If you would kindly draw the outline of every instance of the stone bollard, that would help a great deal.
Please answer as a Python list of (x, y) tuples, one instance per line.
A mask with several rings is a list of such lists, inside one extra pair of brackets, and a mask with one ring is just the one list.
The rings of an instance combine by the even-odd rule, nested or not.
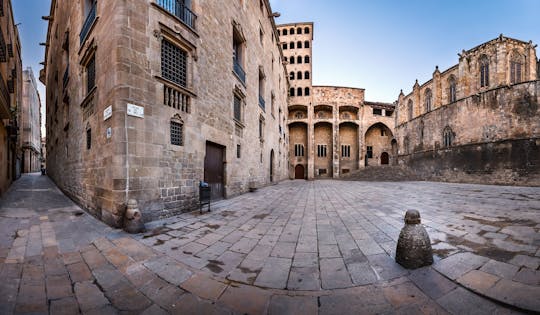
[(404, 218), (405, 224), (400, 233), (396, 250), (396, 254), (395, 261), (407, 269), (414, 269), (433, 264), (433, 257), (430, 239), (428, 234), (425, 229), (421, 224), (420, 213), (416, 210), (408, 210), (406, 213)]
[(142, 215), (138, 207), (137, 201), (131, 198), (128, 202), (126, 211), (124, 217), (124, 230), (129, 233), (135, 234), (136, 233), (140, 233), (145, 231), (145, 227), (142, 219)]

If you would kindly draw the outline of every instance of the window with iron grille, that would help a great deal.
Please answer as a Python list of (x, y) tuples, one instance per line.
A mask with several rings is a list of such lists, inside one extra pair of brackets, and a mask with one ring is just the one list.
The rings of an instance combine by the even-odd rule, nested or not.
[(172, 121), (170, 123), (170, 129), (171, 143), (172, 145), (183, 146), (183, 124), (178, 122)]
[(367, 158), (373, 158), (373, 147), (371, 146), (367, 146)]
[(350, 156), (350, 147), (352, 146), (348, 145), (342, 145), (341, 148), (341, 153), (342, 157), (344, 157), (349, 158)]
[(320, 157), (326, 157), (327, 155), (327, 145), (317, 145), (317, 156)]
[(91, 130), (90, 128), (86, 130), (86, 146), (87, 150), (90, 150), (91, 148)]
[(237, 147), (237, 153), (236, 151), (237, 155), (237, 158), (241, 158), (241, 145), (238, 144)]
[(239, 96), (235, 94), (234, 97), (234, 118), (239, 121), (241, 121), (241, 108), (242, 100)]
[(95, 56), (92, 56), (92, 57), (86, 66), (87, 78), (87, 93), (89, 93), (95, 86)]
[(296, 157), (303, 156), (304, 156), (304, 145), (300, 144), (295, 144), (295, 155)]
[(167, 40), (163, 40), (161, 48), (161, 67), (162, 77), (179, 85), (187, 88), (187, 52), (176, 46)]

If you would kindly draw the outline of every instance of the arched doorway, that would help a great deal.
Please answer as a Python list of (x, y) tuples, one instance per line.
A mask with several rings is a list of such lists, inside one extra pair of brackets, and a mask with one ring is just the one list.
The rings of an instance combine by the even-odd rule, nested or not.
[(389, 156), (387, 152), (382, 152), (381, 157), (381, 165), (388, 165), (389, 163)]
[(295, 168), (295, 179), (304, 179), (304, 166), (300, 164), (297, 164)]
[(273, 182), (274, 164), (274, 151), (272, 148), (270, 155), (270, 182)]

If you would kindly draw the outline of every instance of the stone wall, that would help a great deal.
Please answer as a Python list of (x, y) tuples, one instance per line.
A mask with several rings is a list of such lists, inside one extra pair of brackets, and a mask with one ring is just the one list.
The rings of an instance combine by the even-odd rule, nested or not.
[(41, 161), (41, 130), (40, 126), (41, 116), (41, 105), (35, 77), (31, 68), (27, 68), (23, 73), (21, 121), (21, 126), (22, 130), (21, 134), (23, 163), (23, 172), (36, 172), (40, 171)]
[[(153, 1), (136, 0), (127, 2), (115, 1), (97, 1), (97, 18), (82, 45), (78, 35), (86, 16), (78, 2), (53, 2), (48, 38), (47, 63), (42, 78), (47, 84), (48, 167), (50, 176), (65, 192), (95, 215), (111, 225), (119, 226), (127, 199), (137, 199), (146, 220), (157, 219), (198, 207), (198, 184), (204, 177), (206, 143), (213, 143), (224, 147), (224, 164), (223, 184), (224, 198), (247, 192), (250, 186), (270, 185), (270, 160), (272, 149), (274, 153), (273, 181), (278, 181), (287, 177), (288, 146), (286, 125), (281, 120), (286, 118), (288, 82), (277, 41), (277, 34), (268, 2), (236, 2), (226, 5), (221, 2), (192, 0), (192, 10), (197, 16), (192, 26), (190, 20), (182, 21)], [(187, 52), (187, 80), (185, 88), (163, 78), (161, 70), (161, 48), (164, 39)], [(247, 77), (244, 83), (234, 72), (232, 60), (233, 28), (240, 30), (246, 43), (245, 59), (243, 65)], [(94, 53), (96, 57), (96, 89), (90, 92), (85, 89), (87, 77), (85, 66)], [(170, 125), (172, 120), (183, 125), (183, 146), (171, 144)], [(242, 95), (242, 114), (240, 121), (233, 119), (234, 94)], [(144, 117), (127, 114), (128, 103), (144, 108)], [(264, 75), (263, 97), (267, 106), (260, 106), (258, 77), (261, 71)], [(68, 68), (65, 60), (69, 60), (68, 80), (65, 89), (60, 78)], [(91, 148), (87, 150), (86, 135), (89, 129), (92, 135)], [(108, 106), (112, 109), (110, 119), (103, 116)], [(259, 121), (263, 126), (263, 138), (259, 137)], [(57, 28), (71, 32), (55, 34)], [(239, 144), (241, 157), (236, 157)], [(67, 40), (69, 48), (62, 44)]]

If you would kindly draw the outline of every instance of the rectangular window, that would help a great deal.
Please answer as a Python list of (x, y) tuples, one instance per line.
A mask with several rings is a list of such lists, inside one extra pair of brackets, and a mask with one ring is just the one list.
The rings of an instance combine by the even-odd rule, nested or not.
[(170, 131), (171, 143), (172, 145), (183, 146), (183, 124), (182, 124), (178, 122), (172, 121), (170, 123)]
[(342, 157), (347, 158), (351, 157), (350, 156), (350, 145), (342, 145), (341, 148), (341, 153)]
[(95, 56), (92, 56), (92, 57), (89, 61), (86, 66), (87, 80), (87, 94), (90, 93), (95, 86)]
[(304, 156), (304, 145), (300, 144), (295, 144), (295, 156), (297, 157)]
[(234, 117), (237, 121), (241, 121), (241, 110), (242, 100), (239, 96), (235, 94), (234, 97)]
[(241, 158), (241, 146), (242, 145), (238, 144), (236, 150), (236, 152), (237, 158)]
[(371, 146), (367, 146), (367, 158), (373, 158), (373, 147)]
[(510, 68), (511, 72), (511, 84), (521, 83), (521, 63), (515, 62), (511, 62)]
[(86, 144), (87, 150), (90, 150), (91, 148), (91, 128), (90, 128), (86, 130)]
[(317, 156), (320, 157), (326, 157), (327, 155), (327, 145), (317, 145)]
[(259, 120), (259, 137), (262, 142), (264, 135), (264, 121), (261, 117)]
[(382, 109), (373, 108), (373, 114), (376, 115), (382, 115)]
[(245, 85), (246, 78), (246, 74), (243, 68), (244, 62), (244, 54), (245, 42), (239, 30), (235, 26), (233, 29), (233, 68), (234, 72)]
[(265, 78), (263, 72), (259, 71), (259, 105), (264, 111), (265, 107), (264, 91), (265, 85)]
[(176, 46), (167, 40), (163, 40), (161, 48), (161, 69), (162, 77), (183, 87), (187, 87), (187, 52)]
[(393, 115), (393, 111), (389, 110), (386, 110), (385, 112), (385, 116), (390, 117)]

